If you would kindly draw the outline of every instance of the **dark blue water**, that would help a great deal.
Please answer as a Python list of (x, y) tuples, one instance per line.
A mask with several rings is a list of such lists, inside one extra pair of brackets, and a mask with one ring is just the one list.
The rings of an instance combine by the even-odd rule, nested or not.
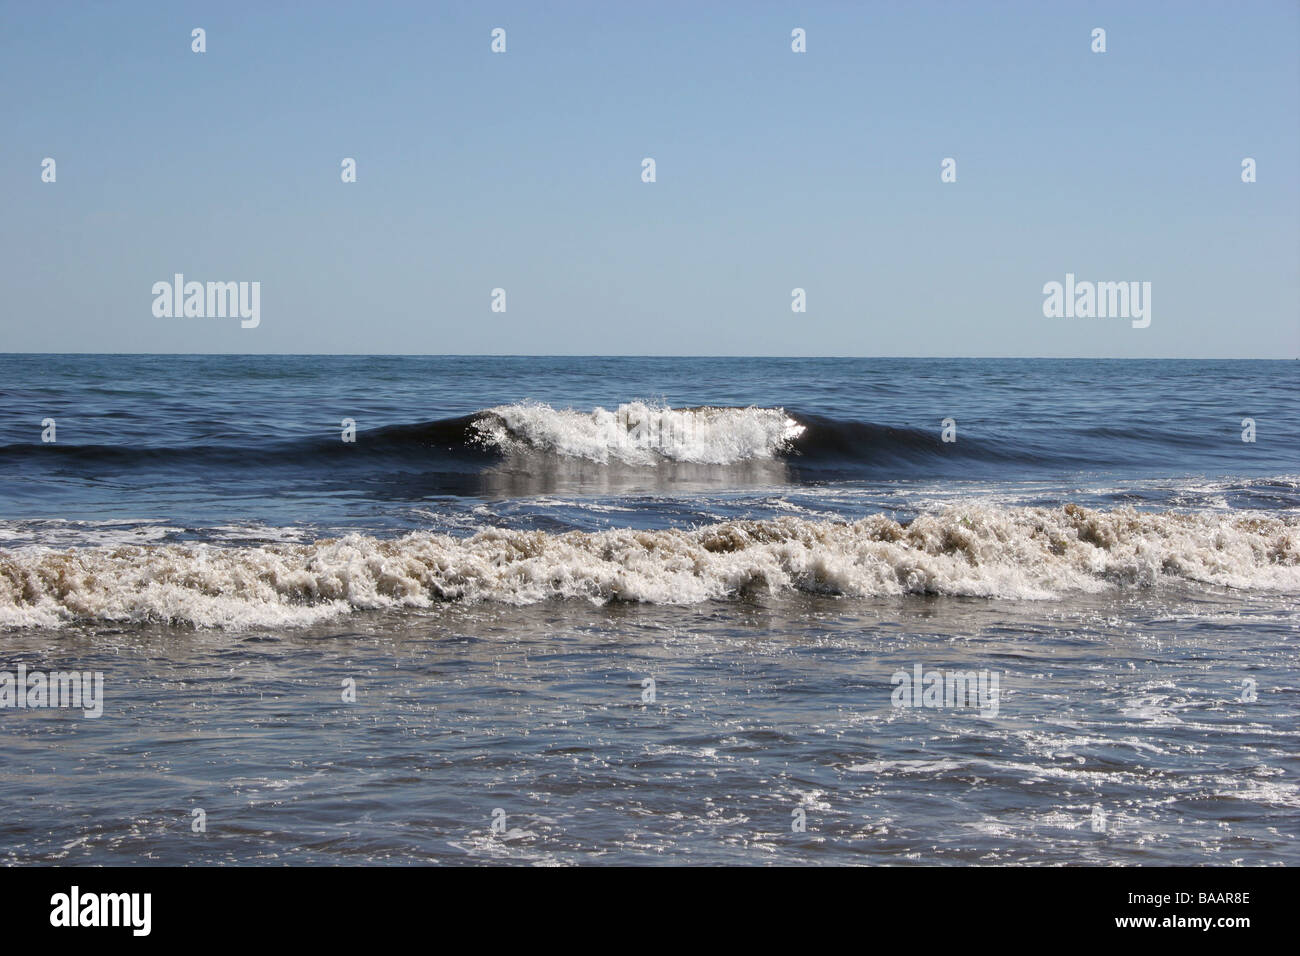
[[(759, 517), (782, 513), (780, 499), (846, 516), (910, 507), (932, 494), (1005, 491), (1026, 502), (1078, 501), (1159, 505), (1291, 508), (1300, 503), (1293, 477), (1300, 469), (1300, 369), (1295, 361), (1191, 361), (396, 357), (100, 356), (0, 356), (0, 492), (7, 521), (56, 518), (88, 522), (148, 520), (177, 528), (165, 537), (184, 538), (218, 526), (308, 526), (319, 533), (349, 529), (379, 532), (464, 526), (465, 516), (515, 527), (591, 529), (608, 525), (595, 506), (630, 497), (639, 505), (618, 522), (651, 528), (735, 516)], [(638, 401), (678, 408), (709, 406), (783, 408), (807, 430), (774, 456), (700, 463), (687, 454), (633, 467), (577, 455), (508, 455), (467, 442), (471, 422), (486, 409), (531, 401), (587, 412)], [(46, 417), (56, 420), (56, 443), (40, 441)], [(345, 417), (356, 421), (356, 442), (340, 440)], [(1245, 417), (1256, 422), (1255, 442), (1241, 441)], [(942, 441), (943, 419), (954, 419), (956, 441)]]
[[(1300, 861), (1300, 400), (1295, 362), (0, 355), (0, 858), (9, 862), (136, 863), (1068, 863), (1293, 864)], [(5, 705), (5, 673), (30, 670), (103, 673), (103, 713)], [(996, 678), (996, 696), (898, 706), (895, 677), (915, 670)]]

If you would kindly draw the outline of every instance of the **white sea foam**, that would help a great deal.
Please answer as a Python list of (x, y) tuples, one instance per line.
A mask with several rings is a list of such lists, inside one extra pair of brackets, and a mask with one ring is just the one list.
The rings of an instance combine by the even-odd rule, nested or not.
[(636, 464), (652, 463), (659, 459), (704, 464), (724, 464), (775, 457), (805, 430), (781, 408), (712, 408), (676, 409), (632, 401), (612, 411), (599, 407), (590, 412), (555, 408), (541, 403), (525, 403), (491, 408), (474, 424), (480, 443), (506, 452), (536, 450), (603, 463), (614, 461)]
[(1240, 589), (1300, 592), (1300, 519), (1256, 513), (1140, 513), (1128, 508), (1111, 511), (970, 505), (921, 516), (903, 526), (880, 514), (850, 524), (790, 517), (759, 521), (732, 521), (689, 530), (615, 530), (565, 533), (487, 528), (467, 538), (421, 532), (387, 540), (359, 535), (304, 544), (272, 543), (255, 546), (168, 544), (107, 547), (0, 549), (0, 626), (54, 626), (73, 621), (155, 621), (230, 628), (306, 624), (355, 609), (432, 606), (443, 600), (491, 601), (522, 605), (558, 598), (686, 604), (756, 592), (802, 591), (855, 596), (937, 594), (1044, 600), (1066, 592), (1193, 582)]
[(0, 520), (0, 548), (13, 548), (39, 544), (55, 547), (74, 547), (92, 545), (142, 544), (162, 542), (169, 537), (183, 533), (184, 529), (160, 520), (133, 521), (128, 523), (117, 521), (90, 521), (59, 519), (25, 519), (21, 520)]

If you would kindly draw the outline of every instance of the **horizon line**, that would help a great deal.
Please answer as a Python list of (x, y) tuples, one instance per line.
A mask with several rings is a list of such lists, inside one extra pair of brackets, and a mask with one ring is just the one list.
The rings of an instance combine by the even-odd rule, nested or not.
[(1289, 358), (1252, 356), (1222, 357), (1122, 356), (961, 355), (811, 355), (749, 354), (654, 354), (632, 353), (499, 353), (451, 352), (447, 353), (343, 352), (123, 352), (77, 351), (53, 352), (25, 351), (0, 351), (0, 356), (91, 356), (210, 357), (320, 357), (447, 358), (573, 358), (694, 359), (858, 360), (863, 359), (944, 360), (978, 361), (985, 360), (1088, 361), (1187, 361), (1198, 362), (1221, 361), (1300, 361), (1300, 355)]

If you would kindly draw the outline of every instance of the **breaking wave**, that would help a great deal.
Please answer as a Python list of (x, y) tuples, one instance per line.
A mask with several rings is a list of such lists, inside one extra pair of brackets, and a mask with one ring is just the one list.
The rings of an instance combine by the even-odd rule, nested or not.
[(503, 458), (542, 456), (608, 465), (653, 466), (665, 463), (714, 466), (797, 459), (804, 464), (854, 462), (903, 470), (952, 461), (1002, 463), (1060, 457), (1060, 452), (1001, 448), (964, 437), (961, 443), (943, 444), (938, 428), (924, 430), (792, 413), (778, 407), (702, 407), (677, 409), (638, 401), (585, 411), (528, 402), (498, 406), (457, 417), (357, 429), (355, 443), (342, 442), (331, 424), (329, 437), (274, 438), (254, 444), (212, 441), (190, 444), (14, 444), (0, 446), (0, 463), (22, 464), (48, 458), (84, 468), (126, 470), (140, 468), (245, 467), (251, 464), (307, 468), (317, 464), (366, 468), (385, 462), (410, 467), (477, 470)]
[(680, 409), (635, 402), (621, 405), (613, 411), (598, 407), (593, 411), (557, 410), (546, 404), (528, 403), (495, 407), (484, 412), (473, 422), (478, 443), (506, 453), (533, 450), (597, 462), (651, 463), (657, 460), (720, 465), (774, 457), (788, 448), (806, 429), (780, 408), (731, 408), (707, 407)]
[(554, 533), (486, 528), (466, 538), (421, 532), (389, 539), (356, 535), (304, 544), (280, 543), (257, 546), (174, 544), (105, 547), (0, 549), (0, 625), (53, 627), (76, 622), (150, 622), (228, 628), (306, 624), (355, 610), (389, 608), (434, 608), (445, 601), (500, 602), (521, 605), (556, 599), (686, 604), (758, 594), (798, 591), (859, 597), (928, 594), (1046, 600), (1064, 592), (1183, 583), (1300, 592), (1300, 519), (1256, 514), (1142, 513), (1131, 509), (1015, 508), (981, 505), (950, 508), (900, 524), (880, 514), (852, 523), (791, 518), (721, 523), (693, 529)]

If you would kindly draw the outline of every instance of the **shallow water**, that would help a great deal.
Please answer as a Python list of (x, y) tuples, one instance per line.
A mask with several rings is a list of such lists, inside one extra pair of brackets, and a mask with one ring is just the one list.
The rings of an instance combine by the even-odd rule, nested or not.
[[(106, 671), (106, 710), (99, 720), (53, 711), (6, 715), (0, 798), (0, 844), (8, 861), (90, 863), (518, 861), (538, 864), (591, 862), (1149, 863), (1294, 864), (1300, 823), (1300, 689), (1294, 652), (1297, 618), (1293, 601), (1200, 593), (1153, 595), (1139, 592), (1053, 604), (936, 597), (865, 601), (809, 596), (673, 607), (562, 602), (525, 608), (455, 605), (416, 621), (401, 612), (354, 614), (345, 624), (279, 632), (86, 628), (6, 634), (11, 658)], [(929, 668), (997, 671), (1001, 685), (998, 712), (892, 707), (891, 675), (919, 663)], [(206, 810), (206, 834), (191, 833), (194, 808)], [(340, 701), (346, 678), (356, 680), (357, 703)], [(1257, 681), (1257, 700), (1241, 701), (1246, 679)], [(804, 810), (806, 833), (790, 830), (797, 809)], [(643, 702), (645, 677), (654, 679), (654, 702)], [(497, 809), (504, 810), (504, 833), (491, 832)]]

